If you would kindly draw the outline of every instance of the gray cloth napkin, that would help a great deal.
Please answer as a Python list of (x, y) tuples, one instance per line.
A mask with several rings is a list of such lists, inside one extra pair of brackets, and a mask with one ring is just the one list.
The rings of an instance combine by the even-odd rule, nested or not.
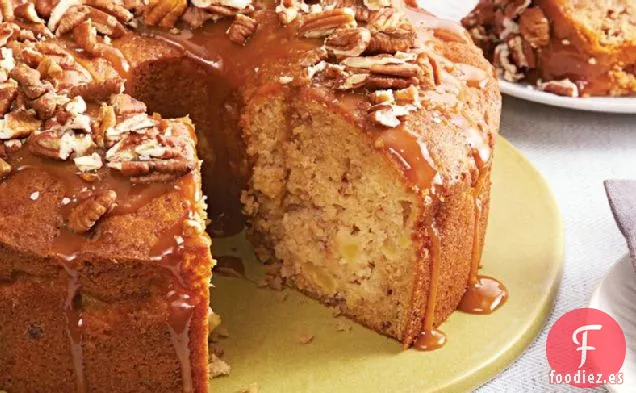
[(607, 180), (604, 183), (610, 206), (619, 228), (625, 237), (627, 241), (628, 246), (632, 263), (636, 266), (636, 181), (632, 180)]

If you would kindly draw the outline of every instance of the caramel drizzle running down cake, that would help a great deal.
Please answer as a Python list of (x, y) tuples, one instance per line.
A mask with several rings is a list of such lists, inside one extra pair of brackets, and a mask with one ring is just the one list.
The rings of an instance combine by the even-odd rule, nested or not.
[(207, 392), (208, 287), (213, 263), (206, 229), (206, 200), (214, 231), (239, 229), (245, 216), (250, 240), (276, 279), (317, 299), (366, 326), (418, 349), (430, 350), (442, 346), (446, 337), (437, 328), (454, 309), (486, 315), (506, 302), (507, 289), (494, 278), (478, 275), (489, 207), (492, 152), (499, 125), (500, 99), (492, 69), (461, 27), (412, 7), (383, 0), (259, 3), (243, 0), (159, 0), (155, 1), (61, 0), (29, 2), (2, 0), (1, 47), (0, 208), (0, 387), (14, 393), (31, 391), (120, 392)]

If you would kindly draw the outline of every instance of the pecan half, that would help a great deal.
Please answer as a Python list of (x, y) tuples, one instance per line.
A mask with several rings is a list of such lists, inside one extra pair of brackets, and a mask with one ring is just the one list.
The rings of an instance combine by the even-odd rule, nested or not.
[(369, 30), (365, 28), (349, 28), (347, 29), (341, 29), (337, 30), (325, 40), (325, 47), (328, 52), (336, 56), (358, 56), (365, 52), (371, 41), (371, 34)]
[(35, 99), (39, 97), (49, 90), (49, 87), (42, 83), (40, 72), (24, 64), (20, 64), (13, 69), (10, 73), (10, 76), (18, 82), (20, 88), (28, 99)]
[(18, 92), (17, 85), (13, 82), (9, 81), (7, 82), (0, 83), (0, 116), (4, 116), (8, 112), (11, 107), (11, 105), (17, 96)]
[(187, 0), (152, 0), (149, 5), (145, 13), (144, 18), (145, 23), (149, 25), (156, 25), (167, 28), (173, 27), (177, 21), (185, 12), (188, 4)]
[(13, 0), (0, 0), (0, 9), (2, 16), (2, 20), (6, 22), (12, 21), (15, 19), (14, 10), (14, 5), (15, 5)]
[(539, 83), (538, 86), (540, 90), (562, 96), (571, 97), (575, 98), (579, 96), (579, 88), (575, 83), (568, 79), (553, 81), (548, 81), (543, 83)]
[(251, 35), (255, 33), (258, 25), (256, 20), (252, 18), (242, 14), (237, 14), (234, 21), (227, 31), (227, 34), (230, 40), (235, 43), (240, 45), (244, 45)]
[(89, 12), (88, 16), (91, 20), (93, 25), (98, 33), (114, 38), (118, 38), (122, 36), (126, 33), (126, 29), (122, 23), (114, 16), (94, 7), (87, 7)]
[(75, 135), (72, 131), (64, 133), (60, 136), (59, 130), (51, 130), (53, 131), (36, 132), (32, 133), (29, 137), (27, 146), (32, 153), (44, 157), (60, 160), (66, 160), (72, 155), (77, 155), (81, 156), (94, 147), (94, 143), (90, 135)]
[(94, 81), (84, 84), (72, 86), (69, 91), (69, 96), (72, 97), (81, 96), (86, 102), (101, 102), (108, 101), (113, 94), (117, 94), (123, 92), (125, 81), (121, 78), (114, 78), (103, 81)]
[(23, 20), (28, 22), (40, 24), (40, 23), (44, 23), (44, 19), (40, 18), (37, 13), (35, 7), (34, 3), (25, 3), (16, 7), (14, 11), (16, 17)]
[(103, 104), (100, 108), (98, 126), (93, 129), (93, 138), (98, 147), (104, 147), (106, 144), (106, 140), (107, 130), (115, 126), (117, 122), (116, 115), (114, 110), (112, 106)]
[(55, 0), (35, 0), (34, 2), (36, 10), (38, 14), (39, 15), (44, 18), (49, 18), (56, 2)]
[(525, 77), (524, 73), (519, 72), (519, 68), (515, 65), (511, 59), (510, 49), (507, 43), (501, 43), (495, 48), (494, 55), (494, 63), (497, 68), (497, 70), (505, 80), (513, 82), (519, 81)]
[[(61, 0), (51, 9), (50, 15), (47, 26), (51, 32), (56, 32), (58, 26), (62, 18), (72, 7), (77, 6), (77, 7), (81, 6), (82, 0)], [(36, 8), (37, 10), (37, 3)]]
[(129, 11), (126, 7), (112, 0), (86, 0), (85, 4), (105, 12), (110, 15), (116, 17), (120, 22), (125, 23), (131, 21), (134, 17), (133, 13)]
[(53, 117), (55, 113), (57, 107), (60, 102), (59, 96), (55, 93), (51, 92), (47, 92), (38, 98), (30, 102), (30, 106), (36, 111), (40, 119), (45, 120)]
[(107, 44), (98, 42), (96, 29), (93, 26), (91, 19), (86, 19), (77, 25), (73, 30), (73, 39), (88, 53), (97, 57), (102, 57), (109, 61), (120, 74), (123, 74), (127, 72), (129, 68), (129, 64), (119, 49)]
[(88, 18), (90, 12), (88, 7), (80, 6), (82, 7), (75, 6), (70, 8), (68, 12), (60, 19), (56, 33), (59, 37), (60, 36), (72, 31), (75, 27)]
[(532, 69), (536, 67), (536, 56), (532, 47), (524, 40), (520, 36), (516, 36), (508, 40), (508, 43), (513, 62), (519, 67), (522, 67), (526, 69)]
[(390, 28), (383, 31), (375, 32), (372, 36), (369, 44), (367, 50), (368, 53), (376, 54), (377, 53), (386, 53), (393, 54), (397, 52), (406, 52), (415, 45), (416, 35), (416, 31), (400, 28)]
[(135, 114), (145, 113), (147, 109), (145, 104), (129, 95), (124, 93), (120, 93), (114, 94), (110, 97), (110, 105), (112, 105), (114, 110), (117, 115), (125, 116)]
[(88, 231), (105, 215), (114, 207), (117, 196), (116, 192), (112, 190), (102, 190), (96, 192), (88, 198), (84, 200), (72, 209), (68, 219), (68, 228), (77, 233), (84, 233)]
[(303, 16), (299, 33), (303, 36), (309, 38), (314, 38), (327, 36), (331, 34), (336, 30), (342, 28), (356, 27), (357, 23), (355, 19), (355, 13), (353, 9), (349, 8), (339, 8), (337, 9), (329, 10), (308, 14)]
[(538, 48), (542, 47), (548, 44), (550, 40), (550, 26), (548, 20), (540, 7), (530, 7), (521, 16), (519, 20), (519, 30), (524, 39), (533, 47)]
[(0, 158), (0, 180), (1, 180), (11, 173), (12, 168), (4, 159)]
[(197, 28), (202, 26), (207, 20), (214, 19), (215, 16), (211, 14), (205, 10), (191, 5), (189, 5), (181, 19), (193, 28)]

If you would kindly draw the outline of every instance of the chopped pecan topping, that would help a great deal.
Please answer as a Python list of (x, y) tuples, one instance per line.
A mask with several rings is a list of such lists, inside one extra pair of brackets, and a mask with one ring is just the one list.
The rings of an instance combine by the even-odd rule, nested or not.
[(399, 29), (397, 28), (413, 30), (410, 24), (405, 18), (403, 13), (393, 8), (385, 8), (371, 14), (369, 18), (367, 27), (374, 32), (379, 31), (384, 31), (390, 29)]
[(25, 3), (16, 7), (14, 11), (16, 17), (25, 21), (38, 24), (43, 24), (44, 20), (38, 16), (35, 7), (34, 3)]
[(1, 158), (0, 159), (0, 180), (1, 180), (8, 176), (11, 172), (11, 165), (7, 162)]
[(37, 155), (62, 161), (67, 159), (73, 155), (77, 156), (81, 156), (91, 149), (95, 146), (90, 135), (77, 135), (70, 131), (62, 133), (59, 128), (52, 130), (32, 133), (29, 137), (27, 146), (32, 153)]
[(233, 42), (240, 45), (244, 45), (250, 36), (255, 33), (258, 25), (256, 20), (252, 18), (242, 14), (237, 14), (234, 21), (230, 27), (227, 32), (229, 39)]
[(116, 192), (112, 190), (104, 190), (100, 191), (97, 191), (74, 207), (71, 212), (68, 219), (68, 228), (77, 233), (84, 233), (88, 231), (105, 215), (114, 207), (117, 196)]
[(51, 88), (45, 85), (41, 80), (41, 75), (38, 71), (23, 64), (17, 66), (10, 72), (10, 76), (17, 81), (21, 90), (28, 99), (35, 99), (41, 96)]
[(56, 2), (55, 0), (35, 0), (34, 2), (36, 10), (38, 14), (39, 15), (45, 18), (49, 18), (51, 15), (53, 9)]
[(18, 90), (17, 85), (12, 81), (0, 83), (0, 116), (4, 116), (10, 109), (12, 104), (17, 96)]
[(89, 12), (88, 16), (91, 20), (93, 25), (98, 33), (114, 38), (119, 38), (125, 34), (126, 30), (124, 26), (116, 17), (94, 7), (87, 7)]
[(376, 74), (407, 78), (419, 76), (419, 68), (417, 64), (410, 63), (393, 56), (381, 55), (379, 56), (353, 57), (347, 58), (342, 61), (342, 64), (349, 68), (363, 70), (369, 70), (371, 73)]
[(5, 22), (0, 24), (0, 44), (3, 48), (8, 43), (17, 37), (20, 33), (20, 27), (14, 23)]
[(187, 0), (155, 0), (150, 2), (150, 4), (144, 15), (144, 21), (149, 25), (156, 25), (167, 28), (173, 27), (178, 20), (184, 13), (187, 7)]
[(35, 110), (28, 110), (20, 109), (6, 114), (0, 121), (0, 139), (5, 140), (9, 139), (24, 138), (28, 136), (35, 131), (39, 129), (41, 125), (41, 121), (36, 118)]
[(75, 27), (88, 18), (90, 11), (88, 7), (80, 6), (72, 6), (69, 10), (60, 20), (56, 33), (59, 37), (60, 36), (72, 31)]
[(510, 19), (514, 19), (523, 13), (529, 7), (533, 0), (513, 0), (508, 3), (505, 7), (503, 13), (504, 16)]
[[(51, 92), (47, 92), (38, 98), (30, 102), (30, 106), (36, 111), (39, 118), (45, 120), (53, 117), (55, 113), (57, 107), (60, 102), (60, 97), (55, 93)], [(68, 98), (64, 97), (67, 102)]]
[(399, 120), (391, 107), (383, 108), (372, 111), (372, 119), (376, 122), (386, 127), (393, 128), (399, 126), (401, 122)]
[(15, 19), (14, 10), (15, 5), (13, 0), (0, 0), (0, 9), (2, 16), (2, 20), (7, 22), (12, 21)]
[(116, 18), (122, 23), (126, 23), (131, 21), (134, 16), (132, 12), (124, 6), (115, 1), (111, 0), (86, 0), (85, 4), (105, 12), (110, 15), (114, 16)]
[(501, 43), (495, 48), (494, 57), (494, 63), (503, 78), (508, 81), (515, 82), (520, 80), (524, 78), (524, 74), (519, 72), (518, 68), (511, 59), (510, 49), (507, 43)]
[(369, 44), (367, 50), (368, 53), (388, 53), (393, 54), (400, 51), (405, 52), (407, 51), (415, 45), (416, 33), (412, 30), (397, 28), (391, 28), (383, 31), (375, 32), (372, 36)]
[(508, 43), (512, 59), (517, 66), (523, 68), (527, 69), (531, 69), (536, 67), (536, 56), (532, 47), (518, 35), (508, 40)]
[(125, 81), (121, 78), (114, 78), (103, 81), (96, 82), (92, 81), (88, 83), (72, 86), (69, 91), (69, 97), (81, 96), (86, 102), (99, 102), (108, 101), (113, 94), (117, 94), (123, 92)]
[(302, 21), (302, 25), (298, 32), (303, 36), (310, 38), (322, 37), (330, 35), (337, 29), (355, 27), (357, 26), (353, 9), (349, 8), (337, 8), (339, 9), (328, 10), (304, 15)]
[[(51, 32), (56, 32), (59, 24), (64, 15), (73, 7), (77, 7), (81, 6), (82, 2), (81, 0), (60, 0), (52, 9), (49, 17), (47, 26)], [(36, 8), (37, 10), (37, 3)]]
[(116, 125), (117, 121), (115, 112), (112, 106), (109, 106), (103, 103), (100, 108), (98, 124), (93, 130), (93, 139), (99, 148), (103, 148), (106, 144), (106, 140), (107, 130), (110, 129)]
[(0, 158), (0, 180), (1, 180), (11, 173), (12, 168), (4, 159)]
[(147, 111), (146, 105), (142, 102), (137, 100), (131, 96), (127, 94), (123, 93), (113, 94), (110, 98), (110, 104), (113, 107), (115, 114), (123, 116), (131, 115), (136, 114), (143, 114)]
[(234, 13), (240, 11), (249, 9), (252, 5), (252, 0), (191, 0), (192, 5), (198, 8), (204, 9), (209, 11), (213, 11), (219, 7), (230, 9), (234, 10)]
[(550, 40), (550, 26), (548, 20), (540, 7), (530, 7), (521, 16), (519, 20), (519, 30), (524, 39), (534, 48), (539, 48), (548, 44)]
[(101, 157), (95, 152), (90, 155), (77, 157), (74, 158), (74, 164), (80, 171), (84, 173), (99, 170), (103, 165)]
[(325, 40), (325, 47), (329, 53), (331, 53), (336, 56), (358, 56), (365, 52), (371, 41), (371, 34), (369, 30), (365, 28), (350, 28), (346, 29), (341, 29), (337, 30)]
[(210, 13), (203, 9), (196, 7), (190, 4), (181, 19), (193, 28), (197, 28), (202, 26), (207, 20), (214, 19), (216, 16)]
[(192, 171), (196, 166), (194, 141), (190, 130), (191, 124), (174, 121), (160, 121), (158, 127), (153, 128), (151, 132), (139, 133), (134, 131), (125, 133), (120, 139), (106, 154), (108, 162), (107, 166), (118, 171), (124, 176), (130, 177), (132, 183), (144, 183), (171, 180), (182, 176)]
[(364, 0), (363, 2), (366, 7), (370, 10), (379, 10), (386, 7), (390, 7), (391, 5), (391, 0)]
[(281, 0), (275, 9), (281, 23), (284, 24), (288, 24), (294, 21), (300, 15), (309, 11), (309, 7), (301, 0)]
[(98, 42), (96, 29), (93, 26), (91, 19), (86, 19), (77, 25), (73, 30), (73, 38), (86, 52), (94, 56), (106, 58), (121, 74), (127, 72), (129, 65), (120, 50), (108, 44)]
[(62, 79), (64, 74), (64, 71), (58, 62), (51, 56), (44, 56), (37, 66), (37, 71), (40, 72), (42, 79), (49, 79), (54, 81), (58, 81)]
[(575, 83), (568, 79), (563, 80), (542, 82), (538, 84), (539, 89), (543, 91), (567, 97), (571, 97), (575, 98), (579, 97), (579, 88)]

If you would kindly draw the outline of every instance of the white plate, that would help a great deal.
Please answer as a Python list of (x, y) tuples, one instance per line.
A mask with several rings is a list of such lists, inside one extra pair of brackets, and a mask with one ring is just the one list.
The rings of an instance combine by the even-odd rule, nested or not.
[(589, 306), (603, 311), (612, 316), (619, 323), (625, 334), (627, 346), (626, 358), (621, 371), (624, 375), (624, 383), (620, 385), (606, 385), (612, 393), (634, 393), (636, 384), (636, 301), (636, 271), (626, 255), (612, 267), (593, 295)]
[(523, 84), (504, 81), (500, 81), (500, 87), (502, 92), (511, 96), (539, 103), (578, 110), (613, 113), (636, 114), (636, 97), (626, 97), (622, 98), (610, 97), (600, 97), (578, 98), (563, 97), (550, 93), (543, 92)]

